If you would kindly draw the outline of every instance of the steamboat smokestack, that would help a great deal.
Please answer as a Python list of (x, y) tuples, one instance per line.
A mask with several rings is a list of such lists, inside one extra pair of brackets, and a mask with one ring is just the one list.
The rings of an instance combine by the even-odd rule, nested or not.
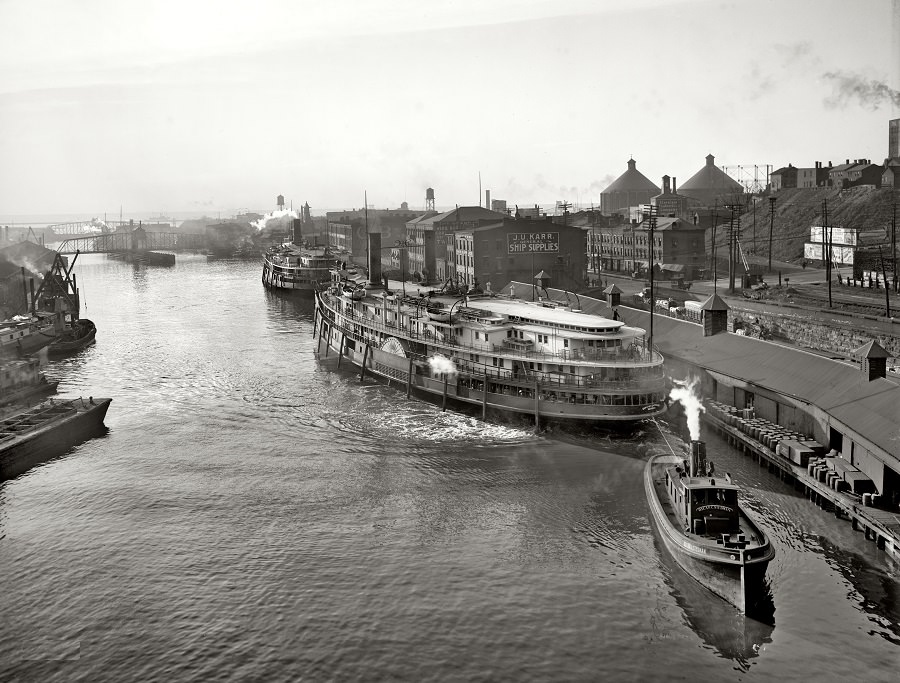
[(691, 449), (690, 476), (698, 476), (699, 473), (705, 471), (706, 467), (706, 449), (705, 442), (698, 440), (691, 440)]
[(368, 259), (369, 281), (370, 286), (377, 287), (383, 286), (382, 279), (381, 248), (381, 233), (368, 233)]

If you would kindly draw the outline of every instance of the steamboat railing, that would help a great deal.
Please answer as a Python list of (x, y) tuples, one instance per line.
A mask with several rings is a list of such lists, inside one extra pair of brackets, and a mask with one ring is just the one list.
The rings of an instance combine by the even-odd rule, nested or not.
[[(459, 373), (469, 379), (478, 380), (487, 377), (490, 381), (501, 380), (508, 384), (526, 389), (539, 382), (542, 388), (573, 391), (614, 390), (637, 393), (649, 393), (661, 391), (664, 385), (660, 354), (654, 350), (654, 358), (660, 362), (626, 360), (623, 356), (608, 358), (608, 365), (598, 366), (605, 369), (625, 369), (631, 374), (628, 378), (608, 378), (592, 376), (583, 376), (566, 373), (534, 370), (524, 365), (507, 368), (494, 367), (456, 356), (456, 353), (478, 350), (470, 345), (463, 346), (452, 342), (437, 340), (433, 334), (419, 333), (401, 329), (400, 335), (397, 327), (371, 318), (344, 312), (336, 313), (324, 300), (326, 295), (318, 294), (323, 304), (320, 308), (320, 315), (347, 339), (372, 346), (380, 346), (381, 341), (367, 332), (372, 329), (420, 343), (426, 343), (430, 346), (444, 351), (453, 361)], [(558, 361), (562, 359), (562, 355), (530, 352), (520, 357), (541, 361), (548, 359)], [(427, 362), (428, 356), (408, 349), (406, 354), (421, 363)], [(500, 346), (492, 345), (491, 351), (500, 351)], [(348, 322), (342, 323), (337, 320), (339, 315)]]

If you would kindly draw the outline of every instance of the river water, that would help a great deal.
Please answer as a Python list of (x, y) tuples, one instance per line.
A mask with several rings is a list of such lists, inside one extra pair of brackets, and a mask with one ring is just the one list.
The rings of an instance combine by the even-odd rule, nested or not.
[(175, 268), (149, 268), (82, 254), (75, 265), (88, 316), (98, 324), (98, 344), (73, 358), (48, 363), (46, 374), (60, 381), (61, 395), (112, 396), (106, 433), (0, 487), (0, 679), (25, 681), (370, 680), (548, 681), (642, 680), (896, 680), (900, 654), (899, 567), (846, 522), (835, 519), (708, 433), (704, 435), (718, 471), (732, 471), (779, 552), (769, 568), (775, 625), (748, 620), (682, 573), (653, 538), (641, 474), (647, 455), (680, 445), (676, 428), (650, 422), (624, 434), (558, 429), (536, 436), (525, 423), (490, 424), (405, 397), (405, 391), (371, 382), (314, 354), (311, 302), (265, 292), (260, 282), (260, 264), (179, 254)]

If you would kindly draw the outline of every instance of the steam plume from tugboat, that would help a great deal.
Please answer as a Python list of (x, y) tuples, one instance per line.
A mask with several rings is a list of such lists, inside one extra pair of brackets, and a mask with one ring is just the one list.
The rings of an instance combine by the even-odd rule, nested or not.
[(696, 392), (698, 381), (697, 377), (686, 380), (674, 380), (677, 386), (670, 391), (670, 398), (681, 403), (684, 408), (687, 419), (687, 424), (691, 440), (696, 441), (700, 441), (700, 414), (705, 411), (704, 407), (699, 396)]

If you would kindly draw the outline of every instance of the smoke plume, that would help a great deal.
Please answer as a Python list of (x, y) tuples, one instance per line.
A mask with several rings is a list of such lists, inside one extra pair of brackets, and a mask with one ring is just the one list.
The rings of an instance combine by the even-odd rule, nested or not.
[(429, 366), (434, 374), (443, 373), (450, 375), (456, 375), (458, 371), (453, 362), (445, 356), (437, 354), (428, 358)]
[(698, 378), (694, 377), (687, 380), (674, 380), (677, 386), (670, 391), (670, 398), (681, 403), (684, 408), (691, 440), (700, 440), (700, 415), (705, 409), (697, 392)]
[(282, 210), (278, 210), (268, 213), (260, 219), (251, 223), (252, 226), (256, 228), (257, 232), (265, 228), (268, 221), (273, 220), (283, 222), (285, 218), (291, 219), (296, 218), (300, 218), (300, 214), (299, 210), (286, 209)]
[(874, 111), (885, 105), (900, 106), (900, 93), (882, 82), (872, 79), (867, 79), (859, 75), (845, 72), (828, 72), (822, 75), (825, 80), (830, 82), (834, 90), (833, 94), (825, 99), (825, 105), (831, 108), (842, 107), (852, 103), (857, 103)]

